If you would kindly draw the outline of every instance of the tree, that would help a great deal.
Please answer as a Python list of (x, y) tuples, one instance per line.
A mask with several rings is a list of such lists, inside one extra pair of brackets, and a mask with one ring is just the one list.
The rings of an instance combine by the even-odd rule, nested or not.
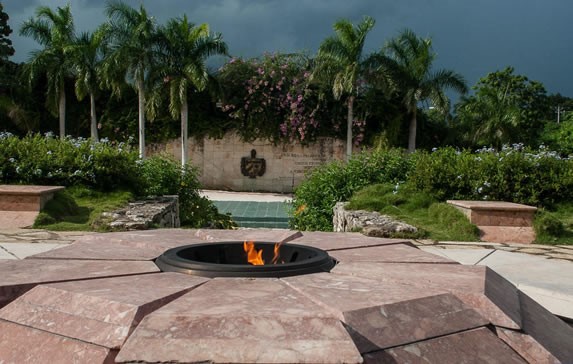
[(190, 88), (201, 92), (208, 86), (209, 76), (205, 62), (210, 55), (227, 54), (227, 47), (220, 34), (212, 34), (207, 24), (194, 25), (184, 16), (183, 18), (170, 20), (165, 27), (160, 27), (158, 40), (161, 54), (157, 72), (160, 77), (160, 89), (166, 82), (169, 87), (170, 112), (174, 118), (180, 117), (181, 123), (181, 160), (182, 166), (186, 166), (188, 159), (188, 121), (189, 117), (188, 106), (188, 96)]
[(433, 106), (444, 112), (449, 109), (449, 100), (443, 91), (448, 87), (462, 94), (467, 93), (467, 86), (462, 76), (450, 70), (432, 70), (432, 64), (435, 59), (436, 55), (432, 49), (432, 42), (430, 38), (420, 38), (410, 30), (404, 30), (401, 34), (389, 41), (384, 48), (380, 60), (380, 69), (387, 73), (395, 91), (400, 95), (403, 104), (409, 114), (408, 152), (414, 152), (416, 148), (417, 118), (418, 106), (420, 102), (429, 100)]
[(103, 32), (99, 31), (94, 33), (83, 32), (71, 45), (66, 48), (66, 53), (70, 58), (75, 74), (75, 91), (77, 98), (81, 101), (85, 96), (89, 95), (90, 101), (90, 133), (91, 137), (94, 141), (98, 141), (97, 117), (96, 112), (95, 97), (99, 87), (99, 79), (98, 74), (102, 59), (102, 47)]
[(312, 78), (323, 79), (328, 81), (332, 86), (332, 91), (336, 99), (340, 99), (343, 95), (347, 97), (347, 105), (348, 109), (347, 120), (347, 160), (352, 154), (352, 146), (353, 142), (352, 133), (352, 129), (354, 117), (354, 113), (353, 109), (358, 91), (360, 77), (363, 73), (365, 66), (363, 54), (363, 49), (365, 40), (368, 33), (373, 27), (375, 23), (374, 19), (366, 16), (359, 24), (355, 26), (349, 21), (344, 19), (337, 21), (334, 25), (335, 36), (325, 39), (320, 46), (316, 60), (317, 64)]
[(106, 7), (106, 13), (109, 19), (105, 27), (107, 45), (106, 58), (102, 65), (102, 72), (105, 84), (113, 88), (116, 93), (120, 94), (122, 85), (126, 82), (134, 88), (138, 95), (138, 113), (139, 155), (141, 159), (145, 158), (145, 116), (146, 94), (146, 82), (157, 55), (157, 34), (155, 20), (148, 15), (143, 5), (137, 10), (120, 1), (109, 1)]
[(5, 61), (15, 53), (11, 40), (7, 38), (12, 32), (11, 28), (8, 24), (9, 16), (3, 10), (3, 6), (0, 2), (0, 62)]
[(550, 104), (544, 87), (540, 82), (530, 81), (527, 77), (520, 75), (515, 75), (513, 67), (508, 67), (501, 71), (493, 72), (480, 79), (474, 87), (475, 94), (460, 101), (456, 107), (457, 120), (468, 133), (468, 137), (474, 143), (480, 145), (492, 145), (500, 148), (503, 144), (521, 142), (530, 144), (536, 141), (543, 127), (544, 121), (551, 117)]
[(54, 11), (47, 7), (42, 6), (37, 8), (35, 17), (24, 22), (20, 30), (20, 35), (31, 37), (45, 48), (41, 50), (32, 52), (26, 67), (25, 72), (30, 83), (44, 74), (47, 79), (47, 102), (49, 107), (56, 104), (59, 115), (59, 130), (60, 138), (65, 138), (66, 95), (65, 90), (65, 80), (70, 74), (70, 66), (64, 50), (73, 42), (75, 35), (73, 19), (69, 4), (63, 8), (59, 7)]

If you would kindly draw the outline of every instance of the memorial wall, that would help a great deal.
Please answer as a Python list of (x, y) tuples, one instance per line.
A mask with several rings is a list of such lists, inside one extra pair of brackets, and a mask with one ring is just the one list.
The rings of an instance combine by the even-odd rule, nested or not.
[[(334, 160), (344, 160), (345, 154), (345, 142), (341, 140), (332, 138), (320, 138), (312, 144), (303, 146), (299, 143), (283, 144), (275, 145), (265, 140), (256, 140), (249, 143), (241, 141), (240, 137), (234, 133), (228, 133), (221, 139), (214, 139), (208, 138), (198, 141), (193, 138), (189, 138), (189, 162), (200, 170), (199, 180), (205, 188), (226, 190), (289, 193), (302, 181), (306, 172), (324, 163)], [(179, 139), (163, 144), (148, 146), (148, 155), (160, 153), (166, 153), (179, 160), (181, 155), (181, 144)]]

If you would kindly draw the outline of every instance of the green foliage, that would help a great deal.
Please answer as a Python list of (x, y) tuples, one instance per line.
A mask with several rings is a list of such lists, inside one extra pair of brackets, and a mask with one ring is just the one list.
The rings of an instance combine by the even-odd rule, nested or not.
[(573, 244), (573, 202), (564, 202), (555, 205), (550, 209), (539, 209), (536, 214), (534, 221), (534, 228), (536, 235), (536, 242), (543, 244)]
[(321, 99), (314, 85), (310, 84), (311, 65), (309, 59), (299, 54), (267, 54), (262, 57), (247, 60), (233, 58), (221, 68), (218, 78), (222, 87), (223, 97), (222, 109), (233, 121), (232, 126), (244, 140), (252, 140), (256, 138), (270, 139), (274, 142), (298, 140), (304, 143), (315, 139), (321, 130), (326, 133), (332, 132), (333, 121), (328, 98)]
[[(21, 138), (5, 133), (0, 133), (0, 183), (13, 184), (25, 184), (79, 186), (90, 188), (87, 192), (75, 189), (77, 198), (86, 195), (98, 198), (97, 191), (114, 192), (123, 190), (130, 191), (137, 196), (158, 195), (179, 195), (180, 217), (183, 225), (195, 227), (204, 227), (208, 226), (225, 228), (232, 226), (228, 216), (219, 214), (213, 203), (198, 194), (200, 187), (196, 174), (196, 170), (189, 166), (182, 169), (176, 162), (166, 158), (154, 157), (142, 161), (138, 160), (136, 152), (123, 143), (110, 143), (105, 140), (94, 142), (88, 139), (57, 139), (50, 136), (31, 135)], [(64, 195), (55, 201), (56, 210), (67, 211), (64, 204), (68, 201)], [(52, 218), (59, 220), (59, 215), (53, 213)]]
[(176, 162), (167, 158), (155, 156), (142, 161), (140, 165), (141, 178), (138, 192), (141, 195), (179, 195), (179, 204), (181, 224), (190, 227), (231, 228), (233, 224), (229, 216), (220, 214), (214, 205), (207, 199), (199, 195), (200, 184), (197, 178), (197, 173), (196, 169), (188, 165), (183, 168)]
[(423, 237), (438, 240), (471, 241), (479, 240), (477, 227), (469, 222), (464, 215), (452, 206), (436, 201), (430, 194), (416, 190), (407, 184), (375, 184), (356, 192), (350, 200), (346, 209), (376, 211), (388, 215), (412, 225), (419, 229), (418, 233), (407, 236), (401, 234), (392, 237), (422, 238)]
[(558, 124), (551, 122), (547, 123), (540, 139), (545, 144), (551, 149), (559, 152), (564, 155), (573, 155), (573, 112), (570, 112), (565, 115), (562, 122)]
[(489, 145), (499, 148), (504, 144), (508, 144), (521, 142), (530, 145), (534, 145), (548, 112), (548, 105), (546, 91), (543, 85), (536, 81), (530, 81), (527, 77), (520, 75), (515, 75), (513, 67), (508, 67), (504, 70), (491, 73), (480, 79), (474, 87), (475, 95), (462, 99), (456, 106), (457, 121), (462, 129), (462, 137), (472, 146)]
[(8, 133), (1, 133), (0, 138), (0, 179), (1, 183), (15, 184), (64, 185), (62, 186), (81, 185), (88, 186), (98, 190), (107, 191), (123, 188), (129, 188), (134, 185), (137, 180), (137, 167), (135, 163), (137, 156), (130, 147), (120, 143), (115, 145), (104, 141), (97, 143), (81, 138), (74, 139), (69, 137), (62, 140), (54, 138), (49, 135), (45, 137), (37, 134), (19, 138)]
[(386, 44), (382, 52), (373, 56), (373, 63), (378, 65), (379, 72), (387, 74), (388, 82), (393, 90), (400, 98), (402, 104), (408, 113), (410, 125), (409, 126), (408, 151), (413, 152), (416, 148), (417, 120), (418, 106), (420, 102), (428, 101), (445, 115), (449, 111), (450, 103), (448, 98), (445, 94), (445, 89), (449, 88), (462, 94), (467, 93), (467, 87), (464, 78), (459, 74), (446, 69), (433, 70), (432, 65), (436, 55), (432, 48), (432, 39), (418, 37), (413, 31), (406, 29)]
[(3, 11), (3, 6), (0, 2), (0, 64), (9, 57), (14, 54), (14, 50), (11, 40), (7, 38), (12, 32), (12, 28), (8, 25), (9, 15)]
[(122, 191), (104, 192), (96, 191), (79, 185), (70, 187), (63, 191), (57, 192), (52, 200), (48, 201), (43, 210), (35, 220), (34, 227), (60, 231), (86, 231), (90, 230), (103, 231), (105, 230), (101, 223), (101, 213), (106, 212), (121, 208), (134, 198), (132, 192)]
[(558, 153), (542, 149), (536, 151), (524, 149), (523, 145), (517, 144), (511, 147), (505, 146), (500, 152), (493, 149), (481, 149), (472, 154), (469, 150), (459, 151), (453, 148), (442, 148), (431, 153), (421, 152), (413, 156), (413, 168), (408, 180), (418, 189), (430, 193), (441, 201), (448, 199), (490, 200), (506, 201), (539, 206), (549, 206), (554, 202), (573, 200), (573, 159), (561, 158)]
[(337, 202), (348, 200), (356, 191), (370, 184), (388, 182), (395, 183), (405, 180), (410, 168), (410, 164), (407, 158), (398, 149), (371, 153), (362, 153), (357, 155), (347, 163), (333, 162), (324, 165), (313, 170), (301, 184), (297, 187), (293, 201), (292, 219), (290, 220), (291, 228), (303, 230), (313, 230), (332, 231), (332, 209)]

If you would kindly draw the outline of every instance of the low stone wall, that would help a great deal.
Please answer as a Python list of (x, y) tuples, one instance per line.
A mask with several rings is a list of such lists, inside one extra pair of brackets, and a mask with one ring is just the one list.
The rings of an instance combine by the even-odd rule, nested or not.
[(346, 210), (345, 206), (349, 203), (345, 202), (338, 202), (333, 209), (333, 227), (335, 232), (349, 232), (358, 231), (368, 236), (379, 237), (393, 237), (397, 234), (415, 234), (418, 228), (394, 219), (386, 215), (382, 215), (376, 212), (361, 210)]
[[(298, 143), (274, 145), (268, 141), (258, 139), (250, 143), (243, 142), (236, 133), (228, 133), (221, 139), (206, 138), (198, 141), (193, 138), (189, 139), (189, 161), (200, 170), (199, 180), (205, 188), (240, 191), (262, 191), (284, 193), (290, 193), (303, 179), (306, 172), (324, 163), (334, 160), (343, 160), (345, 156), (345, 141), (331, 138), (320, 138), (310, 145), (304, 146)], [(164, 144), (152, 145), (148, 146), (148, 154), (167, 153), (180, 161), (181, 147), (180, 138)], [(254, 178), (244, 175), (242, 169), (243, 158), (250, 159), (253, 149), (256, 153), (255, 158), (264, 160), (264, 172), (260, 176), (255, 173)], [(254, 172), (261, 167), (261, 161), (257, 166), (247, 166)]]
[(103, 213), (102, 216), (105, 220), (105, 224), (113, 230), (142, 230), (154, 227), (167, 228), (175, 228), (180, 227), (178, 196), (163, 196), (151, 198), (131, 203), (125, 208), (111, 212)]

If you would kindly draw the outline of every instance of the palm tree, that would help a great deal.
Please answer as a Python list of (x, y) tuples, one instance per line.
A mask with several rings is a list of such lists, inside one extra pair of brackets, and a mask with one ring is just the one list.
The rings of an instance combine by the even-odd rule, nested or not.
[(59, 113), (59, 133), (61, 138), (65, 138), (65, 123), (66, 105), (65, 80), (70, 74), (69, 62), (65, 54), (65, 48), (73, 42), (75, 35), (73, 18), (69, 4), (63, 8), (59, 7), (54, 11), (47, 7), (42, 6), (37, 8), (35, 18), (31, 18), (23, 23), (20, 30), (20, 35), (31, 37), (45, 48), (44, 49), (32, 52), (24, 72), (31, 83), (40, 76), (45, 74), (47, 78), (47, 105), (52, 106), (56, 105)]
[(348, 109), (347, 122), (347, 160), (352, 154), (352, 130), (354, 114), (353, 113), (354, 102), (357, 95), (358, 83), (365, 67), (363, 56), (363, 49), (365, 40), (368, 33), (373, 27), (375, 23), (373, 18), (366, 16), (357, 26), (353, 25), (350, 21), (343, 19), (336, 22), (333, 27), (336, 34), (324, 40), (319, 49), (316, 61), (316, 67), (313, 73), (313, 78), (328, 80), (332, 87), (333, 94), (336, 99), (340, 99), (343, 95), (347, 96), (347, 105)]
[(395, 38), (390, 40), (384, 48), (384, 52), (380, 60), (380, 68), (391, 77), (394, 88), (401, 96), (403, 104), (410, 116), (408, 146), (408, 152), (414, 152), (416, 147), (417, 116), (418, 104), (424, 101), (429, 101), (440, 110), (445, 111), (449, 108), (449, 100), (444, 92), (444, 88), (450, 88), (463, 94), (467, 92), (467, 86), (462, 76), (450, 70), (442, 70), (432, 71), (432, 64), (436, 55), (432, 49), (432, 43), (430, 38), (425, 39), (417, 37), (415, 33), (410, 30), (405, 30)]
[(106, 39), (106, 56), (102, 66), (102, 72), (105, 84), (113, 89), (115, 93), (120, 93), (122, 85), (126, 82), (134, 87), (138, 95), (139, 131), (139, 158), (145, 158), (145, 115), (146, 93), (146, 83), (151, 68), (155, 62), (157, 33), (154, 19), (148, 15), (143, 5), (137, 10), (120, 1), (109, 1), (106, 7), (106, 13), (110, 21), (105, 25)]
[(75, 92), (78, 100), (82, 100), (85, 96), (89, 95), (90, 99), (90, 114), (91, 124), (90, 122), (91, 137), (94, 141), (98, 142), (97, 118), (95, 104), (95, 95), (99, 88), (99, 79), (98, 75), (99, 69), (102, 59), (102, 39), (103, 35), (101, 31), (93, 33), (83, 32), (71, 45), (66, 48), (66, 54), (69, 55), (75, 72)]
[(159, 63), (158, 72), (160, 83), (160, 89), (165, 83), (169, 83), (169, 98), (170, 102), (169, 109), (174, 118), (180, 117), (181, 123), (181, 160), (182, 166), (186, 166), (188, 159), (188, 94), (190, 88), (199, 91), (205, 90), (209, 80), (205, 59), (212, 55), (227, 54), (227, 47), (220, 34), (211, 34), (207, 24), (195, 25), (189, 22), (186, 16), (182, 18), (170, 20), (165, 27), (160, 28), (159, 34), (162, 59)]

